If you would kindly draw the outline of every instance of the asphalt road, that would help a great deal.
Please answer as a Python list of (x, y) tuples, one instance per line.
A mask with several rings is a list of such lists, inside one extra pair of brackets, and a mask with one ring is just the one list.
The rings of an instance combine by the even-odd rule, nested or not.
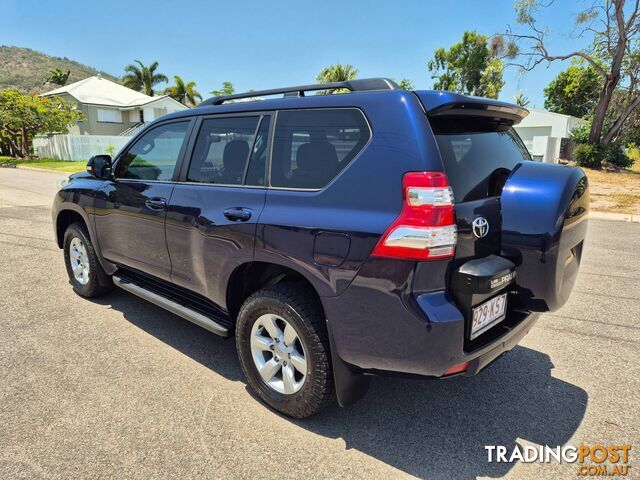
[(519, 346), (477, 377), (435, 381), (376, 377), (367, 397), (347, 410), (334, 407), (311, 419), (296, 422), (275, 414), (252, 397), (242, 379), (233, 344), (120, 290), (93, 302), (74, 295), (68, 282), (61, 252), (53, 241), (50, 207), (58, 174), (0, 168), (0, 478), (348, 478), (401, 478), (410, 476), (447, 479), (502, 478), (576, 478), (576, 465), (487, 463), (484, 445), (526, 445), (633, 444), (630, 478), (640, 473), (640, 367), (639, 329), (640, 317), (640, 224), (592, 220), (579, 280), (569, 303), (560, 312), (545, 315)]

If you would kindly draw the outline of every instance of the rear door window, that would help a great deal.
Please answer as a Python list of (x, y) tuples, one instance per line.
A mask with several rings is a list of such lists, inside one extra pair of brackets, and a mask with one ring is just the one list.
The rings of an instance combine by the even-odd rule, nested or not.
[(530, 156), (525, 146), (512, 128), (505, 129), (501, 131), (475, 131), (461, 132), (454, 129), (448, 131), (442, 127), (434, 126), (432, 121), (435, 135), (448, 179), (454, 193), (454, 197), (457, 202), (470, 201), (499, 195), (510, 172), (518, 163), (530, 160)]
[[(234, 117), (208, 118), (203, 121), (193, 151), (192, 157), (187, 176), (187, 181), (192, 182), (228, 185), (242, 185), (244, 180), (250, 155), (254, 146), (256, 132), (261, 116), (236, 116)], [(259, 175), (254, 175), (254, 181), (259, 181)]]
[(271, 170), (271, 185), (275, 187), (307, 189), (319, 189), (325, 186), (345, 168), (366, 145), (370, 137), (370, 130), (362, 112), (356, 109), (309, 109), (311, 110), (279, 111), (276, 123)]

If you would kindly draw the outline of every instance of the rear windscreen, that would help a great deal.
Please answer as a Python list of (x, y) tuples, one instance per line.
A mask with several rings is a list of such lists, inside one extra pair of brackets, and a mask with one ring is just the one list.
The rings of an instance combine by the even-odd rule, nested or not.
[(475, 131), (461, 132), (459, 122), (456, 129), (449, 122), (443, 123), (431, 121), (432, 125), (448, 179), (454, 193), (455, 202), (465, 202), (499, 195), (510, 172), (520, 162), (530, 160), (530, 156), (525, 146), (512, 128), (501, 128), (497, 130)]

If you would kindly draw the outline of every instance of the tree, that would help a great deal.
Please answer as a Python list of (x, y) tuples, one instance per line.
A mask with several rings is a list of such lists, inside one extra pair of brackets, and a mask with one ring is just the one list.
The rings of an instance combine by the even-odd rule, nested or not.
[(137, 91), (141, 91), (147, 95), (152, 96), (154, 95), (153, 87), (160, 83), (168, 82), (167, 76), (161, 73), (155, 73), (159, 65), (157, 61), (147, 67), (139, 60), (135, 60), (135, 64), (130, 64), (125, 67), (125, 74), (123, 77), (123, 84), (127, 87)]
[(31, 140), (36, 133), (66, 132), (69, 126), (78, 121), (83, 121), (83, 114), (76, 109), (75, 105), (65, 102), (57, 97), (43, 97), (33, 94), (24, 94), (16, 90), (5, 90), (0, 92), (0, 124), (1, 140), (6, 143), (13, 155), (21, 157), (29, 157)]
[(530, 103), (530, 102), (529, 98), (525, 96), (522, 92), (520, 92), (514, 96), (514, 99), (517, 105), (521, 107), (525, 107), (526, 108)]
[(176, 75), (174, 77), (175, 85), (165, 89), (165, 93), (185, 105), (189, 106), (193, 106), (197, 105), (198, 101), (202, 101), (202, 95), (195, 89), (196, 83), (192, 81), (185, 83), (181, 77)]
[[(316, 80), (321, 83), (343, 82), (355, 79), (358, 73), (358, 69), (349, 64), (340, 64), (338, 63), (325, 68), (317, 75)], [(344, 93), (349, 91), (345, 89), (332, 89), (323, 91), (317, 93), (323, 94)]]
[(355, 79), (358, 73), (358, 69), (349, 64), (335, 64), (324, 68), (318, 75), (316, 79), (319, 83), (342, 82)]
[(544, 90), (545, 99), (544, 108), (550, 111), (582, 118), (592, 114), (597, 104), (602, 85), (602, 77), (590, 66), (585, 67), (575, 63), (558, 75)]
[[(625, 10), (626, 0), (598, 0), (578, 13), (575, 22), (577, 28), (576, 35), (581, 37), (589, 34), (592, 41), (587, 48), (569, 52), (551, 54), (548, 48), (549, 29), (539, 24), (536, 17), (541, 8), (548, 7), (553, 2), (543, 3), (539, 0), (520, 0), (516, 3), (517, 23), (527, 28), (526, 33), (515, 32), (509, 27), (506, 32), (513, 58), (519, 57), (523, 60), (518, 64), (524, 72), (531, 70), (540, 64), (579, 58), (584, 60), (598, 73), (602, 80), (600, 92), (593, 113), (593, 119), (588, 141), (606, 146), (618, 136), (625, 122), (640, 104), (640, 2), (636, 0)], [(617, 90), (624, 92), (625, 100), (621, 109), (616, 112), (609, 111), (612, 100)]]
[(67, 84), (70, 74), (70, 69), (66, 73), (57, 67), (49, 72), (49, 75), (43, 84), (52, 83), (61, 86), (63, 86)]
[(401, 90), (411, 91), (415, 89), (415, 85), (414, 84), (411, 80), (407, 79), (403, 79), (398, 82), (397, 83)]
[(230, 95), (235, 93), (235, 89), (232, 83), (228, 81), (224, 81), (221, 88), (218, 90), (214, 90), (210, 92), (212, 95), (217, 96), (226, 95)]
[(434, 85), (435, 89), (452, 91), (469, 95), (497, 98), (504, 84), (503, 77), (503, 64), (500, 58), (502, 43), (493, 43), (489, 47), (488, 38), (484, 35), (478, 34), (474, 31), (465, 31), (462, 40), (448, 49), (440, 48), (435, 51), (433, 59), (428, 62), (428, 68), (435, 80)]

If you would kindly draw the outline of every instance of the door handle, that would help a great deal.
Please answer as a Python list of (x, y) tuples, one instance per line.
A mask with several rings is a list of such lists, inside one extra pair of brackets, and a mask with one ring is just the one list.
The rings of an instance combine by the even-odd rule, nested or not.
[(251, 209), (246, 208), (242, 207), (231, 207), (233, 208), (228, 208), (224, 210), (225, 217), (233, 221), (240, 221), (244, 222), (250, 220), (252, 213)]
[(162, 211), (166, 210), (167, 204), (165, 199), (163, 198), (150, 198), (145, 201), (146, 208), (147, 207), (152, 210), (157, 211)]

